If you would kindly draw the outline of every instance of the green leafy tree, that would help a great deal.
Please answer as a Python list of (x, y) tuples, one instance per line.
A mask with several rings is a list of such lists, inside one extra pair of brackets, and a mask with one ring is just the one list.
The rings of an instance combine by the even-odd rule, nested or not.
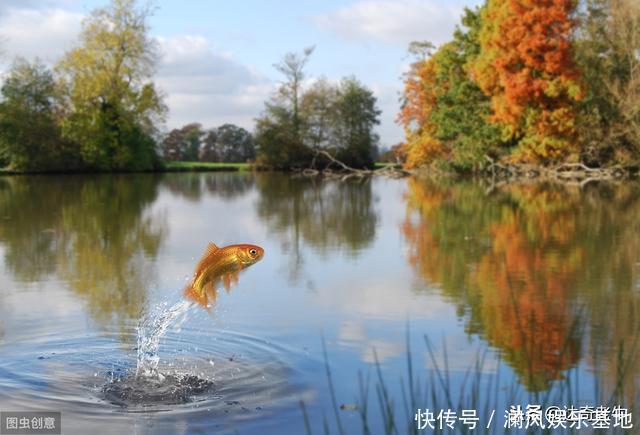
[(353, 77), (342, 80), (338, 90), (334, 116), (336, 141), (338, 148), (338, 159), (351, 166), (358, 167), (373, 167), (379, 137), (373, 129), (380, 123), (379, 118), (381, 112), (376, 105), (376, 99), (372, 92)]
[(246, 162), (255, 158), (255, 147), (252, 135), (248, 131), (241, 127), (231, 124), (224, 124), (216, 129), (217, 134), (217, 138), (216, 142), (221, 161), (226, 162), (239, 163)]
[(322, 78), (306, 89), (301, 89), (301, 83), (304, 76), (304, 67), (313, 49), (308, 49), (302, 54), (288, 54), (282, 63), (277, 65), (278, 70), (284, 74), (286, 79), (275, 94), (265, 105), (265, 111), (256, 124), (256, 141), (258, 145), (258, 163), (281, 169), (310, 166), (313, 162), (319, 163), (317, 151), (321, 149), (329, 151), (346, 164), (356, 167), (371, 167), (377, 154), (378, 136), (373, 129), (379, 124), (380, 111), (376, 105), (376, 99), (372, 92), (354, 78), (346, 78), (338, 85), (334, 85)]
[(203, 137), (205, 133), (202, 129), (202, 125), (198, 123), (191, 123), (182, 128), (184, 137), (183, 152), (183, 160), (190, 161), (197, 161)]
[(150, 169), (157, 163), (154, 136), (166, 110), (161, 97), (151, 81), (157, 57), (155, 45), (149, 35), (148, 19), (150, 15), (150, 8), (138, 7), (135, 0), (112, 0), (108, 6), (95, 10), (85, 19), (80, 37), (80, 46), (66, 53), (58, 67), (66, 92), (67, 116), (62, 125), (64, 136), (80, 144), (81, 156), (88, 167), (101, 170)]
[(287, 169), (304, 166), (312, 160), (312, 153), (295, 134), (293, 119), (289, 110), (276, 104), (267, 103), (264, 115), (256, 120), (256, 142), (258, 146), (258, 154), (257, 163), (277, 169)]
[(198, 123), (190, 123), (179, 129), (172, 129), (162, 142), (163, 157), (167, 160), (192, 161), (197, 161), (199, 157), (199, 153), (203, 138), (206, 134), (202, 129), (202, 125)]
[(337, 88), (324, 78), (317, 81), (302, 95), (300, 107), (301, 116), (304, 122), (303, 139), (304, 143), (313, 150), (335, 146), (335, 136), (334, 132), (336, 104), (338, 93)]
[(183, 160), (182, 149), (181, 147), (184, 139), (181, 129), (172, 129), (167, 135), (162, 142), (162, 146), (163, 156), (165, 160), (175, 161), (179, 161)]
[(275, 65), (276, 69), (283, 74), (285, 81), (281, 83), (276, 92), (265, 104), (265, 109), (261, 117), (256, 120), (256, 141), (258, 145), (259, 154), (258, 163), (278, 169), (286, 169), (304, 165), (310, 161), (312, 153), (308, 147), (304, 145), (301, 132), (300, 101), (302, 82), (305, 76), (304, 69), (313, 50), (313, 46), (305, 49), (302, 53), (287, 53), (281, 62)]
[(11, 68), (2, 86), (2, 101), (0, 105), (0, 161), (16, 170), (53, 170), (68, 169), (78, 164), (71, 155), (73, 151), (72, 145), (62, 139), (57, 122), (59, 109), (55, 82), (52, 72), (40, 62), (29, 63), (22, 59), (17, 59)]
[(501, 152), (495, 146), (502, 144), (500, 128), (494, 124), (488, 123), (487, 119), (491, 116), (491, 101), (471, 78), (470, 64), (480, 51), (479, 34), (481, 27), (481, 9), (473, 10), (466, 7), (462, 20), (462, 25), (455, 29), (453, 40), (440, 48), (437, 58), (436, 80), (440, 89), (436, 99), (437, 105), (430, 116), (436, 127), (435, 137), (446, 145), (449, 150), (449, 165), (462, 172), (477, 169), (485, 163), (485, 154), (496, 155)]
[(210, 162), (217, 162), (221, 161), (220, 154), (217, 145), (217, 141), (218, 135), (216, 129), (207, 131), (203, 139), (201, 148), (198, 157), (199, 161)]

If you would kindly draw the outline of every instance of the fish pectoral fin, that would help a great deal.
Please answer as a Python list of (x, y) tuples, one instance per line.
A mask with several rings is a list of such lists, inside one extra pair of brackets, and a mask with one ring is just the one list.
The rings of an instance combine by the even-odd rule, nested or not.
[(226, 290), (229, 291), (231, 286), (231, 274), (226, 274), (222, 276), (222, 278), (223, 284)]
[(213, 281), (209, 282), (203, 286), (203, 291), (205, 295), (206, 295), (214, 301), (217, 297), (217, 292)]

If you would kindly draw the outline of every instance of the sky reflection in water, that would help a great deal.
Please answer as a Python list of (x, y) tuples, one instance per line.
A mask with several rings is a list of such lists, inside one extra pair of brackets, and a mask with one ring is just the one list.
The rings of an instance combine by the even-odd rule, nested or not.
[[(278, 431), (304, 429), (296, 399), (303, 398), (316, 422), (331, 412), (320, 342), (325, 337), (339, 402), (352, 403), (357, 394), (357, 372), (371, 370), (376, 354), (392, 391), (399, 393), (398, 377), (405, 374), (407, 323), (411, 332), (411, 346), (421, 377), (432, 367), (421, 335), (428, 334), (440, 361), (446, 348), (453, 380), (461, 378), (483, 348), (491, 349), (483, 370), (493, 372), (500, 363), (504, 377), (530, 391), (544, 391), (574, 368), (586, 379), (580, 389), (590, 398), (595, 371), (604, 391), (614, 389), (618, 346), (635, 350), (638, 325), (640, 254), (640, 191), (637, 184), (591, 185), (583, 189), (550, 185), (518, 185), (491, 189), (479, 183), (379, 179), (344, 183), (271, 174), (215, 173), (195, 174), (0, 178), (0, 387), (1, 409), (30, 405), (67, 412), (70, 427), (87, 431), (109, 418), (114, 429), (151, 426), (161, 432), (191, 432), (198, 428)], [(242, 274), (237, 285), (218, 294), (214, 311), (195, 310), (181, 327), (170, 332), (163, 349), (166, 364), (181, 358), (186, 369), (209, 359), (224, 366), (216, 376), (228, 376), (234, 356), (241, 358), (244, 371), (258, 373), (233, 393), (245, 401), (263, 370), (270, 379), (262, 384), (264, 402), (247, 411), (220, 408), (220, 414), (187, 408), (145, 416), (115, 412), (111, 405), (96, 399), (90, 419), (81, 406), (91, 391), (74, 386), (84, 381), (63, 376), (79, 364), (88, 374), (116, 366), (127, 367), (135, 341), (135, 326), (142, 315), (160, 303), (177, 301), (208, 240), (217, 244), (254, 243), (265, 248), (265, 258)], [(635, 398), (638, 368), (634, 359), (626, 397)], [(51, 402), (46, 391), (66, 391), (70, 400)], [(345, 414), (347, 427), (359, 427), (356, 416)]]

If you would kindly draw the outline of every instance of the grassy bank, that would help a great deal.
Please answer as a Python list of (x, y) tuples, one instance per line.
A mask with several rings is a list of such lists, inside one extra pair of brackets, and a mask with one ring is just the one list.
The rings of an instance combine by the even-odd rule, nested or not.
[[(191, 162), (172, 161), (163, 163), (162, 167), (142, 172), (202, 172), (225, 171), (244, 171), (251, 170), (253, 166), (247, 163)], [(55, 171), (27, 171), (17, 170), (6, 167), (0, 169), (0, 175), (40, 174), (61, 174), (84, 173), (98, 173), (102, 171), (87, 170)], [(113, 173), (122, 172), (130, 172), (128, 171), (112, 171)]]
[(164, 163), (164, 169), (159, 171), (173, 172), (192, 171), (242, 171), (251, 170), (252, 165), (248, 163), (230, 163), (208, 162), (197, 162), (172, 161)]
[[(143, 172), (205, 172), (228, 171), (249, 171), (255, 168), (253, 164), (249, 163), (232, 163), (187, 161), (167, 161), (163, 163), (161, 168)], [(87, 173), (100, 172), (91, 170), (81, 171), (25, 171), (17, 170), (6, 167), (0, 169), (0, 175), (34, 174), (51, 173), (65, 174), (70, 173)], [(375, 163), (375, 169), (383, 168), (389, 166), (393, 166), (393, 164), (387, 163)]]

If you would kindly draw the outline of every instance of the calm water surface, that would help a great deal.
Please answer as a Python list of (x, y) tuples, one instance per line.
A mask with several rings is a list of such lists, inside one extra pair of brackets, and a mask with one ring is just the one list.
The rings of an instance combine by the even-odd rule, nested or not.
[[(591, 184), (582, 188), (540, 184), (492, 187), (482, 183), (378, 179), (343, 183), (273, 174), (213, 173), (103, 176), (29, 176), (0, 178), (0, 410), (43, 410), (63, 412), (64, 433), (304, 433), (303, 400), (314, 432), (321, 432), (324, 418), (334, 431), (336, 427), (323, 353), (324, 338), (337, 405), (348, 405), (338, 413), (346, 433), (360, 433), (360, 415), (351, 409), (359, 400), (359, 379), (369, 379), (370, 423), (374, 429), (382, 425), (378, 403), (376, 361), (394, 403), (400, 433), (416, 411), (401, 402), (409, 349), (415, 377), (437, 383), (435, 367), (446, 368), (451, 391), (460, 391), (467, 370), (500, 379), (497, 403), (500, 417), (515, 393), (524, 402), (572, 381), (568, 405), (593, 404), (617, 390), (619, 398), (635, 410), (640, 364), (635, 356), (640, 318), (640, 187), (636, 184)], [(183, 299), (182, 290), (209, 240), (221, 245), (244, 242), (257, 244), (265, 248), (265, 259), (245, 271), (231, 290), (220, 289), (209, 307), (194, 306), (173, 322), (159, 342), (159, 368), (168, 381), (150, 386), (143, 396), (122, 398), (122, 389), (113, 395), (113, 387), (132, 380), (136, 370), (137, 326), (144, 317), (162, 312)], [(492, 392), (491, 383), (480, 383), (479, 388)], [(621, 391), (620, 372), (626, 373)], [(431, 340), (430, 355), (424, 336)]]

